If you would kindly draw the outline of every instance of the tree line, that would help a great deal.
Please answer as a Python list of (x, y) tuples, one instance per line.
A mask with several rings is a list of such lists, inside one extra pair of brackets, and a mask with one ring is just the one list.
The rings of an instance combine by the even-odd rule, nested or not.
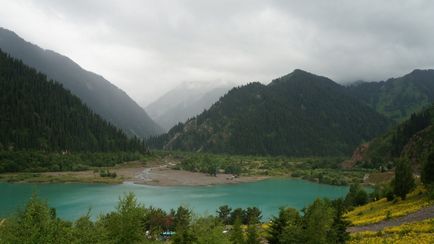
[(169, 238), (173, 244), (192, 243), (223, 243), (258, 244), (265, 239), (272, 243), (335, 243), (343, 243), (348, 239), (348, 235), (345, 231), (347, 224), (342, 218), (342, 200), (331, 201), (324, 199), (318, 199), (300, 214), (297, 210), (290, 208), (281, 208), (278, 215), (271, 219), (268, 230), (262, 229), (261, 212), (258, 208), (236, 209), (232, 210), (227, 206), (223, 206), (218, 209), (216, 215), (195, 216), (190, 209), (181, 206), (166, 212), (160, 208), (146, 207), (138, 202), (134, 194), (130, 193), (121, 197), (115, 210), (106, 214), (100, 215), (94, 222), (89, 213), (72, 222), (60, 219), (57, 215), (55, 209), (49, 207), (47, 203), (33, 195), (23, 210), (19, 211), (5, 220), (0, 227), (0, 243), (7, 243), (161, 243)]

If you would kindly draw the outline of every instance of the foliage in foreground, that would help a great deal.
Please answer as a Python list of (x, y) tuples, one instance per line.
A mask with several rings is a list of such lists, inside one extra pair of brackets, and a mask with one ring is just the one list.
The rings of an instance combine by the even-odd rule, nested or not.
[[(178, 244), (186, 243), (211, 244), (231, 243), (250, 244), (259, 244), (265, 237), (272, 243), (323, 243), (344, 243), (348, 236), (345, 231), (347, 224), (342, 220), (343, 200), (330, 201), (325, 199), (318, 199), (304, 211), (303, 217), (294, 209), (282, 208), (279, 213), (266, 228), (259, 224), (260, 216), (257, 208), (250, 208), (241, 211), (247, 213), (242, 220), (238, 214), (234, 214), (234, 219), (232, 225), (225, 225), (223, 215), (195, 217), (188, 208), (183, 207), (167, 212), (158, 208), (146, 207), (136, 201), (134, 194), (130, 193), (121, 198), (115, 211), (99, 216), (94, 222), (88, 214), (73, 222), (63, 220), (57, 217), (55, 209), (49, 208), (46, 202), (41, 200), (34, 195), (27, 204), (25, 208), (3, 222), (0, 226), (0, 243), (120, 243), (161, 243), (168, 238), (162, 232), (175, 232), (174, 236), (170, 237), (171, 243)], [(234, 213), (241, 212), (235, 208)], [(242, 225), (246, 220), (248, 225)], [(245, 216), (251, 216), (245, 220)]]
[(388, 201), (387, 198), (383, 198), (377, 201), (371, 202), (365, 205), (358, 207), (344, 215), (353, 225), (359, 226), (370, 224), (379, 222), (390, 218), (394, 218), (404, 216), (417, 211), (432, 204), (432, 202), (427, 196), (426, 189), (422, 186), (418, 186), (414, 191), (409, 194), (405, 200), (398, 198), (393, 201)]
[(428, 219), (420, 222), (408, 223), (397, 226), (391, 227), (387, 227), (381, 231), (375, 232), (368, 231), (351, 234), (351, 239), (349, 243), (387, 243), (410, 244), (415, 244), (434, 243), (434, 219)]
[(273, 218), (269, 227), (267, 239), (270, 244), (291, 243), (345, 243), (348, 238), (346, 230), (348, 223), (343, 220), (342, 216), (344, 208), (343, 201), (340, 199), (334, 201), (330, 201), (326, 199), (316, 199), (308, 208), (304, 210), (304, 214), (302, 217), (296, 209), (286, 208), (281, 208), (278, 216)]

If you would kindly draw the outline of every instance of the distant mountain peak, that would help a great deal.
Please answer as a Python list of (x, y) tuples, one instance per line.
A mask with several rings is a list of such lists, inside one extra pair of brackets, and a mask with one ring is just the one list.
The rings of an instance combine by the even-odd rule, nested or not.
[(289, 84), (287, 85), (303, 84), (307, 85), (308, 83), (311, 85), (315, 85), (313, 84), (320, 85), (324, 84), (333, 85), (337, 85), (335, 86), (339, 85), (327, 77), (317, 75), (300, 69), (295, 69), (294, 71), (288, 74), (276, 79), (272, 81), (269, 85), (273, 86), (279, 84)]
[(414, 69), (413, 71), (400, 77), (387, 79), (386, 81), (374, 82), (366, 82), (356, 86), (349, 86), (348, 89), (350, 94), (363, 102), (380, 113), (397, 122), (401, 122), (411, 116), (411, 114), (419, 111), (434, 102), (434, 69)]
[(168, 131), (172, 127), (180, 122), (185, 122), (187, 119), (192, 118), (207, 109), (229, 90), (235, 85), (224, 81), (216, 80), (214, 81), (194, 81), (184, 82), (164, 94), (146, 107), (146, 111), (148, 111), (150, 116), (161, 126)]
[(209, 109), (185, 123), (174, 127), (166, 134), (148, 141), (153, 147), (180, 150), (206, 151), (220, 153), (283, 155), (302, 156), (311, 155), (341, 155), (351, 152), (358, 143), (367, 140), (385, 131), (390, 121), (357, 100), (347, 95), (345, 88), (325, 77), (315, 75), (302, 70), (294, 70), (292, 73), (272, 81), (269, 85), (265, 86), (259, 83), (251, 83), (231, 90)]
[(434, 69), (414, 69), (413, 71), (406, 75), (405, 74), (406, 78), (408, 76), (425, 76), (430, 75), (430, 76), (434, 75)]
[(294, 69), (294, 71), (290, 74), (297, 75), (301, 75), (299, 74), (308, 75), (315, 75), (307, 71), (300, 69)]

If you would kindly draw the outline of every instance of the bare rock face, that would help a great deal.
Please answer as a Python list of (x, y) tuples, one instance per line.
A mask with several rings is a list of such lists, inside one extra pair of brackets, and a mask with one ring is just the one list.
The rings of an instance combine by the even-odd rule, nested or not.
[(347, 160), (342, 163), (342, 168), (346, 169), (350, 169), (354, 167), (357, 163), (364, 160), (364, 156), (369, 147), (369, 143), (366, 143), (362, 144), (355, 149), (352, 155), (351, 159)]

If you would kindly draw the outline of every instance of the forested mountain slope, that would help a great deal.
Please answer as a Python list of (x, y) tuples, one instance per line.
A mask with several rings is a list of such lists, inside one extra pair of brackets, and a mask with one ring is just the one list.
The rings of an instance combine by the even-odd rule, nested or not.
[(420, 167), (426, 160), (430, 153), (434, 151), (434, 105), (432, 105), (418, 113), (412, 114), (409, 119), (403, 122), (383, 135), (376, 138), (369, 143), (367, 148), (363, 154), (360, 163), (369, 163), (374, 166), (378, 166), (383, 165), (390, 161), (400, 158), (409, 159), (416, 168)]
[(58, 81), (67, 89), (80, 98), (86, 105), (103, 118), (124, 131), (129, 136), (147, 137), (161, 133), (162, 131), (160, 127), (150, 119), (146, 112), (123, 91), (112, 84), (101, 76), (85, 70), (68, 58), (52, 51), (42, 49), (37, 46), (27, 42), (12, 32), (6, 29), (0, 28), (0, 49), (12, 56), (23, 61), (23, 63), (45, 74), (51, 79)]
[(0, 150), (21, 150), (64, 151), (104, 152), (119, 151), (144, 151), (144, 145), (138, 139), (130, 139), (120, 130), (106, 122), (84, 105), (78, 98), (63, 88), (61, 84), (48, 79), (45, 75), (37, 72), (33, 69), (26, 66), (20, 61), (12, 58), (0, 51)]
[(384, 132), (390, 124), (390, 121), (349, 95), (347, 89), (327, 78), (311, 74), (301, 70), (296, 70), (290, 74), (272, 81), (269, 85), (263, 85), (259, 83), (253, 83), (231, 90), (208, 110), (183, 124), (177, 125), (166, 134), (149, 140), (150, 145), (159, 148), (239, 154), (261, 154), (303, 156), (310, 155), (340, 155), (350, 153), (358, 144)]
[(412, 113), (419, 112), (425, 107), (434, 102), (434, 70), (415, 70), (410, 73), (402, 77), (389, 79), (387, 81), (358, 83), (347, 88), (351, 94), (365, 103), (380, 113), (397, 122), (401, 122), (409, 118)]

